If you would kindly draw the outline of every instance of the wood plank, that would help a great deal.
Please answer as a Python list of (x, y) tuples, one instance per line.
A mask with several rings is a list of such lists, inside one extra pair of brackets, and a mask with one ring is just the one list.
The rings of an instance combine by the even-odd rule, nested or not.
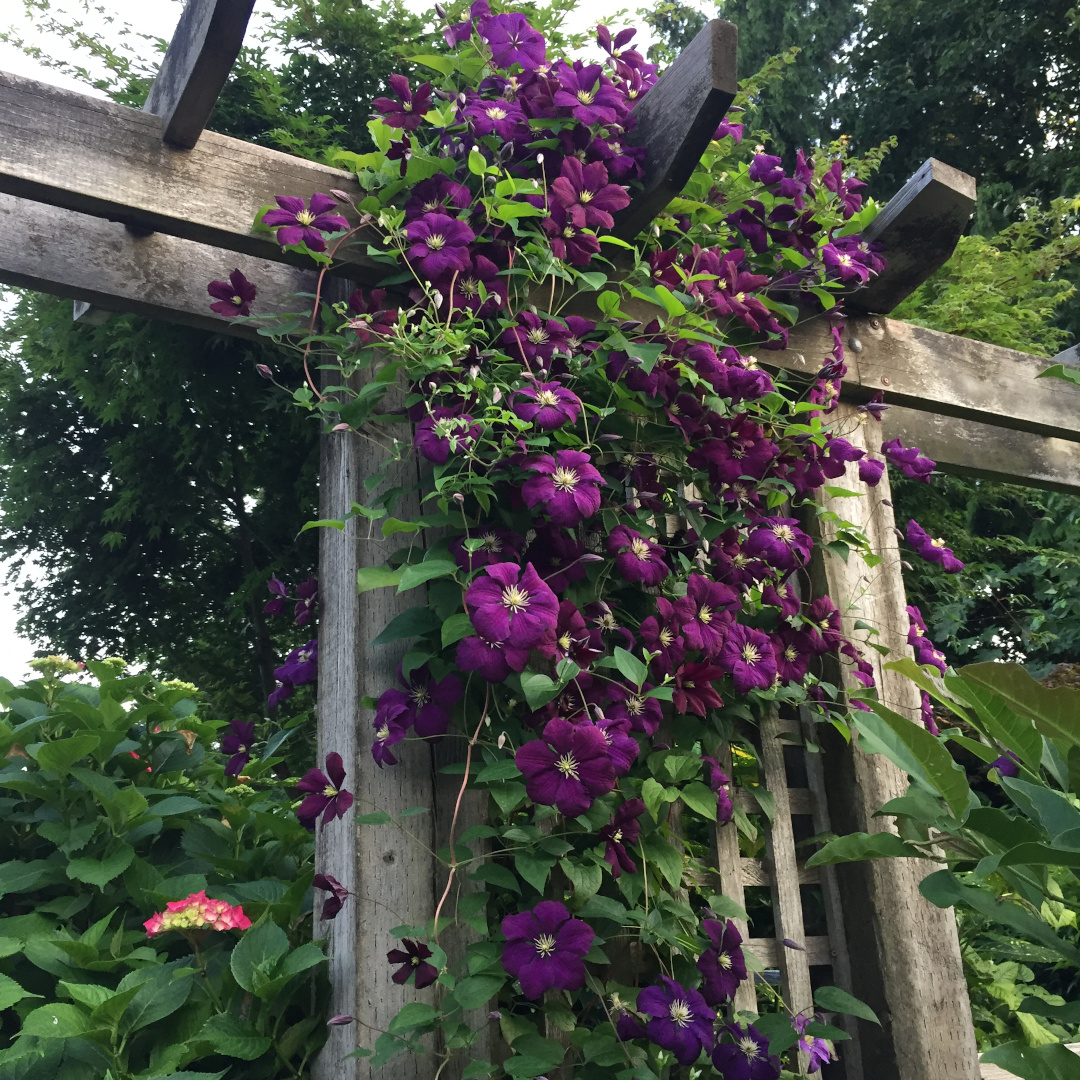
[(1068, 440), (1007, 430), (1002, 428), (904, 408), (893, 408), (886, 413), (881, 424), (886, 438), (901, 438), (905, 445), (919, 446), (925, 454), (937, 462), (939, 469), (944, 473), (1040, 488), (1072, 494), (1080, 493), (1080, 444)]
[[(277, 262), (310, 267), (310, 259), (284, 251), (266, 235), (253, 235), (251, 228), (256, 212), (278, 194), (304, 196), (339, 188), (356, 198), (361, 190), (351, 173), (207, 131), (193, 150), (183, 150), (164, 144), (157, 116), (0, 71), (0, 192)], [(374, 271), (361, 239), (356, 254), (345, 257), (335, 271), (365, 280)]]
[(615, 234), (632, 240), (670, 201), (681, 193), (724, 117), (738, 89), (736, 60), (737, 30), (733, 24), (714, 18), (699, 32), (633, 110), (637, 126), (628, 134), (627, 143), (647, 149), (642, 191), (632, 192), (632, 203), (617, 216)]
[(0, 225), (6, 242), (0, 246), (0, 283), (47, 292), (93, 305), (94, 313), (125, 312), (248, 338), (257, 338), (256, 326), (221, 317), (211, 311), (206, 286), (212, 280), (227, 278), (230, 271), (237, 267), (258, 287), (257, 310), (271, 314), (303, 309), (307, 301), (296, 301), (297, 292), (314, 292), (316, 272), (231, 252), (161, 233), (136, 237), (121, 224), (0, 193)]
[(975, 208), (976, 186), (974, 178), (931, 157), (887, 204), (864, 232), (865, 239), (882, 243), (888, 265), (884, 272), (866, 287), (846, 299), (846, 310), (886, 314), (891, 311), (949, 259)]
[[(762, 962), (767, 969), (779, 969), (781, 962), (781, 954), (793, 951), (782, 945), (781, 941), (775, 938), (763, 938), (751, 937), (745, 944)], [(833, 965), (834, 954), (830, 939), (826, 936), (812, 936), (801, 940), (806, 952), (797, 954), (805, 957), (807, 964), (811, 966)]]
[(174, 146), (189, 149), (195, 146), (206, 125), (240, 51), (255, 0), (188, 0), (143, 107), (145, 111), (161, 118), (161, 138)]
[(1059, 363), (1068, 366), (1080, 366), (1080, 345), (1075, 345), (1060, 352), (1050, 359), (1049, 364), (1055, 364)]
[[(840, 388), (843, 401), (863, 402), (880, 390), (888, 403), (1027, 432), (1080, 442), (1080, 388), (1057, 380), (1035, 378), (1051, 364), (1047, 359), (882, 317), (849, 319), (845, 332), (847, 373)], [(791, 330), (787, 351), (759, 352), (758, 359), (763, 365), (816, 376), (832, 345), (825, 320), (812, 320)]]
[[(877, 1080), (977, 1080), (978, 1064), (969, 1001), (961, 963), (954, 913), (931, 906), (917, 890), (928, 869), (913, 860), (883, 859), (835, 867), (852, 965), (853, 993), (876, 1011), (883, 1026), (858, 1022), (864, 1074)], [(836, 483), (863, 496), (858, 499), (821, 498), (823, 505), (865, 532), (883, 562), (870, 570), (861, 560), (815, 559), (812, 570), (814, 596), (827, 592), (842, 612), (845, 632), (856, 641), (862, 636), (853, 625), (860, 618), (880, 629), (876, 642), (907, 656), (905, 598), (887, 474), (875, 489), (860, 484), (854, 462)], [(831, 824), (838, 834), (887, 830), (887, 820), (873, 816), (881, 804), (906, 792), (908, 779), (885, 758), (853, 748), (828, 724), (817, 724)], [(917, 722), (920, 695), (913, 683), (882, 667), (882, 656), (867, 649), (884, 703)], [(851, 442), (873, 453), (880, 451), (880, 424), (861, 424), (853, 406), (841, 403), (833, 419)], [(851, 693), (859, 689), (846, 664), (827, 674)]]

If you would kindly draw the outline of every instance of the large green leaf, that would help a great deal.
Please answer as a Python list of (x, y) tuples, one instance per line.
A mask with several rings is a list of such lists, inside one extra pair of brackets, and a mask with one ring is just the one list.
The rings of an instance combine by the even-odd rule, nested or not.
[(656, 866), (672, 889), (680, 889), (684, 863), (682, 855), (676, 848), (657, 833), (653, 833), (642, 841), (641, 846), (646, 859)]
[(1080, 813), (1065, 796), (1044, 785), (1031, 783), (1017, 778), (1003, 777), (1000, 782), (1012, 799), (1027, 815), (1038, 822), (1055, 843), (1060, 836), (1080, 830)]
[(232, 973), (237, 982), (245, 991), (254, 992), (261, 976), (269, 977), (280, 960), (289, 950), (288, 938), (284, 930), (272, 921), (266, 920), (258, 923), (246, 932), (233, 950), (230, 962)]
[(29, 891), (46, 882), (51, 883), (62, 879), (62, 864), (39, 859), (27, 861), (15, 860), (0, 864), (0, 897), (6, 894)]
[(454, 997), (464, 1010), (478, 1008), (497, 994), (506, 981), (502, 976), (490, 975), (474, 975), (462, 979), (455, 988)]
[(998, 695), (988, 688), (960, 675), (945, 677), (946, 685), (961, 691), (972, 707), (987, 734), (1013, 752), (1034, 772), (1039, 772), (1043, 749), (1042, 737), (1030, 718), (1017, 713)]
[(82, 1009), (75, 1005), (63, 1003), (50, 1003), (34, 1010), (27, 1015), (23, 1021), (21, 1034), (44, 1038), (75, 1038), (93, 1030), (93, 1024), (88, 1014)]
[(860, 832), (847, 835), (830, 841), (808, 859), (806, 864), (808, 868), (866, 859), (888, 857), (927, 857), (923, 852), (906, 842), (893, 832), (865, 833)]
[(861, 733), (870, 735), (877, 751), (883, 753), (899, 767), (910, 774), (926, 781), (945, 799), (955, 817), (962, 818), (969, 804), (970, 791), (964, 770), (955, 763), (943, 743), (925, 729), (875, 701), (866, 701), (872, 712), (858, 712), (853, 718)]
[(960, 672), (964, 679), (991, 690), (1019, 715), (1030, 718), (1041, 733), (1051, 738), (1060, 738), (1080, 746), (1080, 690), (1069, 687), (1048, 688), (1034, 680), (1022, 666), (1015, 664), (981, 663), (964, 667)]
[(22, 988), (18, 982), (6, 975), (0, 974), (0, 1011), (9, 1008), (19, 1001), (29, 997), (41, 997), (41, 995), (32, 993)]
[(440, 577), (451, 576), (457, 572), (458, 566), (454, 561), (430, 559), (420, 563), (404, 567), (398, 586), (399, 593), (409, 590), (429, 581)]
[(177, 969), (185, 965), (185, 961), (177, 961), (167, 965), (138, 969), (123, 978), (117, 990), (123, 991), (138, 986), (138, 991), (123, 1015), (120, 1027), (122, 1033), (131, 1034), (173, 1014), (185, 1004), (193, 987), (193, 973), (177, 974)]
[(398, 614), (371, 642), (372, 645), (386, 644), (406, 638), (416, 637), (441, 627), (442, 621), (434, 611), (426, 607), (412, 607)]
[(99, 744), (99, 736), (95, 734), (82, 734), (44, 744), (38, 750), (36, 756), (37, 762), (40, 767), (61, 776), (67, 775), (71, 766), (91, 753)]
[(68, 863), (67, 874), (69, 878), (94, 885), (101, 889), (107, 884), (126, 870), (134, 858), (134, 850), (129, 844), (123, 844), (116, 852), (106, 858), (85, 858), (73, 859)]
[(880, 1025), (880, 1021), (875, 1012), (866, 1004), (838, 987), (830, 986), (822, 986), (814, 991), (813, 997), (815, 1004), (828, 1011), (853, 1015)]
[(272, 1040), (268, 1037), (260, 1035), (251, 1024), (228, 1014), (218, 1014), (209, 1018), (195, 1038), (210, 1042), (217, 1052), (227, 1056), (244, 1060), (254, 1060), (263, 1054), (270, 1048)]
[(1061, 1044), (1055, 1044), (1032, 1047), (1020, 1042), (1010, 1042), (993, 1048), (982, 1055), (982, 1062), (994, 1064), (1024, 1080), (1080, 1080), (1080, 1057)]

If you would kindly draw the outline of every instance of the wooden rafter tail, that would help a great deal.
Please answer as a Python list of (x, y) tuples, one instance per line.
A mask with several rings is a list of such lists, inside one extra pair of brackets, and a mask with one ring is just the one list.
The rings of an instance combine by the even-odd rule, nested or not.
[[(308, 257), (282, 250), (271, 237), (250, 231), (257, 210), (281, 194), (304, 196), (340, 188), (354, 200), (361, 197), (358, 183), (351, 173), (207, 131), (192, 150), (179, 150), (162, 142), (159, 119), (145, 112), (83, 95), (0, 71), (0, 192), (277, 262), (310, 267)], [(365, 281), (386, 271), (365, 256), (362, 237), (335, 264), (335, 274)]]
[(974, 178), (934, 158), (929, 158), (885, 206), (864, 233), (865, 239), (881, 243), (888, 266), (867, 288), (851, 295), (845, 302), (848, 311), (888, 314), (949, 259), (968, 223), (976, 201), (976, 184)]
[(221, 317), (210, 310), (212, 299), (205, 288), (211, 280), (224, 279), (236, 267), (257, 287), (256, 312), (269, 314), (304, 311), (310, 301), (296, 298), (299, 292), (315, 292), (316, 272), (235, 253), (160, 233), (135, 237), (121, 224), (0, 193), (0, 222), (7, 242), (0, 246), (0, 283), (47, 292), (84, 304), (99, 323), (112, 312), (130, 313), (248, 338), (258, 337), (255, 325)]
[(738, 32), (733, 24), (716, 19), (710, 21), (667, 69), (632, 112), (637, 124), (626, 139), (630, 144), (646, 148), (644, 190), (633, 193), (633, 201), (617, 218), (615, 234), (627, 240), (638, 234), (684, 188), (737, 93), (736, 49)]
[(143, 108), (146, 112), (161, 117), (161, 137), (170, 144), (185, 149), (193, 148), (205, 128), (221, 91), (239, 54), (255, 0), (188, 0)]

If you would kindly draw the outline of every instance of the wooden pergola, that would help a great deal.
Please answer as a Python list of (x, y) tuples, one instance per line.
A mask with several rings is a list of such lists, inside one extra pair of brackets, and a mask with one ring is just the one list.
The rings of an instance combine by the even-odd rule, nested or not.
[[(259, 287), (261, 312), (294, 311), (294, 294), (313, 291), (314, 272), (247, 225), (273, 195), (335, 190), (361, 195), (351, 174), (203, 130), (241, 45), (253, 0), (190, 0), (142, 112), (0, 72), (0, 282), (71, 297), (84, 321), (116, 310), (248, 337), (255, 331), (210, 314), (205, 284), (236, 266)], [(724, 892), (740, 903), (746, 886), (771, 888), (776, 938), (749, 941), (766, 966), (779, 967), (789, 1004), (809, 1006), (812, 968), (830, 968), (827, 979), (870, 1003), (883, 1027), (855, 1021), (843, 1054), (846, 1080), (977, 1080), (979, 1069), (953, 914), (930, 906), (917, 891), (925, 867), (913, 860), (886, 860), (807, 871), (795, 851), (797, 831), (879, 831), (889, 826), (873, 812), (906, 789), (907, 779), (886, 761), (829, 739), (821, 755), (797, 747), (803, 719), (778, 715), (762, 721), (759, 749), (777, 809), (766, 860), (741, 859), (733, 828), (716, 833), (716, 868)], [(883, 439), (899, 436), (937, 460), (942, 471), (1072, 491), (1080, 490), (1080, 387), (1035, 380), (1046, 360), (890, 320), (885, 316), (949, 257), (975, 205), (973, 179), (932, 159), (884, 209), (866, 235), (883, 243), (889, 269), (848, 303), (846, 375), (836, 418), (853, 441), (877, 452)], [(318, 754), (342, 753), (360, 810), (433, 806), (434, 814), (415, 819), (422, 847), (391, 831), (338, 822), (319, 836), (316, 868), (332, 873), (355, 894), (328, 931), (333, 1012), (356, 1016), (355, 1025), (335, 1028), (315, 1070), (322, 1080), (358, 1080), (374, 1075), (365, 1061), (346, 1057), (358, 1045), (368, 1045), (415, 991), (390, 982), (391, 926), (428, 922), (446, 878), (428, 853), (444, 844), (456, 781), (438, 773), (453, 751), (409, 743), (398, 769), (379, 771), (370, 759), (371, 725), (359, 702), (392, 684), (400, 649), (369, 644), (390, 619), (415, 603), (422, 589), (400, 596), (385, 588), (357, 595), (357, 572), (385, 561), (395, 541), (363, 535), (354, 519), (344, 533), (322, 529)], [(618, 225), (631, 237), (681, 191), (735, 94), (735, 28), (713, 20), (640, 103), (634, 140), (648, 148), (648, 177)], [(880, 628), (879, 642), (907, 655), (904, 591), (887, 478), (868, 490), (850, 468), (843, 485), (864, 498), (824, 501), (865, 531), (884, 561), (873, 570), (832, 559), (816, 568), (852, 631), (856, 617)], [(381, 462), (365, 440), (333, 431), (321, 437), (320, 518), (341, 519), (363, 495), (362, 481)], [(809, 323), (793, 330), (787, 352), (762, 354), (763, 363), (813, 376), (830, 350), (827, 328)], [(917, 718), (918, 690), (877, 663), (878, 685), (888, 704)], [(803, 912), (805, 890), (820, 889), (829, 933), (806, 937)], [(860, 425), (856, 406), (880, 390), (892, 406), (882, 425)], [(337, 268), (342, 285), (377, 280), (378, 268), (360, 257)], [(398, 1057), (383, 1075), (430, 1080), (430, 1060)], [(495, 1061), (495, 1025), (475, 1055)], [(805, 943), (805, 953), (782, 948), (784, 937)], [(481, 821), (486, 807), (478, 799), (466, 812)]]

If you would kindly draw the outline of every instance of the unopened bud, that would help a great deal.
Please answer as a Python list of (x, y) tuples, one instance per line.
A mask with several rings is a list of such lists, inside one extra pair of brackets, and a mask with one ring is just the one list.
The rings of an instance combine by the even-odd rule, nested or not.
[(330, 189), (330, 194), (340, 201), (346, 203), (350, 202), (350, 197), (348, 193), (338, 189)]
[(502, 731), (497, 740), (497, 746), (499, 749), (503, 749), (506, 743), (507, 739), (507, 735), (505, 731)]
[(327, 1022), (327, 1026), (341, 1026), (348, 1025), (354, 1022), (354, 1018), (350, 1015), (341, 1014), (331, 1017)]
[(493, 403), (497, 403), (501, 401), (502, 397), (502, 393), (500, 387), (495, 387), (493, 394)]
[(436, 3), (435, 8), (437, 14), (441, 19), (446, 20), (448, 19), (447, 10), (440, 4)]
[(544, 161), (544, 154), (539, 152), (536, 156), (537, 163), (542, 165)]
[(603, 562), (603, 557), (595, 554), (588, 554), (588, 553), (581, 556), (579, 561), (584, 563)]
[(350, 430), (350, 424), (342, 422), (336, 425), (332, 429), (333, 432), (337, 432), (346, 431)]
[(893, 504), (891, 500), (887, 499), (882, 499), (881, 502), (882, 505), (892, 508)]
[(273, 373), (271, 368), (265, 364), (257, 364), (256, 367), (257, 372), (264, 378), (272, 380), (273, 378)]
[(784, 946), (789, 949), (805, 952), (805, 948), (793, 940), (786, 937), (783, 941)]
[(453, 500), (460, 505), (464, 503), (465, 499), (464, 495), (459, 492), (453, 494)]
[(502, 1013), (496, 1010), (489, 1013), (489, 1020), (496, 1021), (501, 1020)]
[(610, 442), (620, 440), (624, 437), (623, 436), (615, 433), (605, 433), (598, 436), (598, 441), (603, 442)]

